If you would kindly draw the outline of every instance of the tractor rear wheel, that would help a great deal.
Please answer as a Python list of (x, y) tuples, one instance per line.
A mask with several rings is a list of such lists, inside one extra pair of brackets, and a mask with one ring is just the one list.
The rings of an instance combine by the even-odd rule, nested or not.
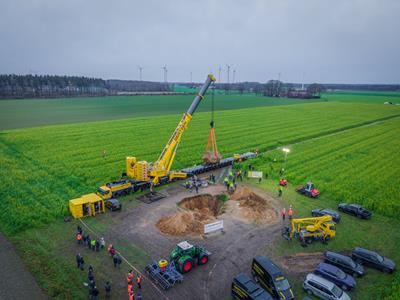
[(198, 265), (203, 265), (207, 263), (209, 259), (207, 254), (206, 253), (202, 253), (202, 255), (201, 253), (198, 259)]
[(180, 262), (179, 268), (182, 274), (185, 273), (189, 272), (193, 267), (193, 262), (191, 258), (189, 258), (185, 259), (181, 264)]

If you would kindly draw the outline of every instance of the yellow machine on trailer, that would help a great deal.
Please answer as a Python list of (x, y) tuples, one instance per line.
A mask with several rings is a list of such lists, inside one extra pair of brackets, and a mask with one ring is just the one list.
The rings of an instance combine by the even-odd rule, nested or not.
[(71, 213), (74, 218), (81, 218), (87, 216), (94, 216), (101, 213), (104, 213), (105, 211), (104, 199), (103, 199), (95, 193), (91, 193), (83, 196), (79, 198), (73, 199), (69, 201), (69, 209)]
[(134, 180), (143, 181), (151, 181), (153, 185), (159, 185), (163, 180), (167, 181), (171, 181), (175, 179), (184, 179), (188, 175), (184, 172), (170, 171), (180, 142), (183, 134), (191, 121), (194, 113), (212, 82), (216, 80), (213, 74), (209, 74), (206, 81), (193, 101), (190, 107), (183, 115), (181, 120), (169, 140), (158, 159), (154, 164), (149, 163), (146, 161), (138, 161), (136, 157), (126, 157), (126, 175)]

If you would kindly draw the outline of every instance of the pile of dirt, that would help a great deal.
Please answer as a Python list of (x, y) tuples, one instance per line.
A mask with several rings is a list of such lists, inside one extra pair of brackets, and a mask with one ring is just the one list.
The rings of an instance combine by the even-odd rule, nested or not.
[(161, 218), (156, 224), (156, 226), (161, 232), (165, 234), (178, 236), (194, 234), (204, 234), (204, 225), (213, 221), (220, 212), (223, 204), (214, 197), (208, 194), (203, 195), (199, 195), (192, 197), (186, 198), (179, 202), (178, 206), (186, 210), (184, 211), (180, 211), (172, 215)]
[(254, 222), (260, 224), (269, 224), (274, 223), (278, 221), (278, 213), (274, 208), (271, 201), (260, 196), (253, 192), (250, 188), (246, 187), (239, 186), (236, 190), (231, 196), (227, 204), (228, 207), (227, 212), (233, 213), (232, 215), (245, 220)]

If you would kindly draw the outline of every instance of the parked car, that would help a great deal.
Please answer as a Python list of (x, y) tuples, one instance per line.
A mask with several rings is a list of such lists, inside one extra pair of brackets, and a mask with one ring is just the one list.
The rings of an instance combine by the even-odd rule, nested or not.
[(332, 216), (332, 220), (337, 223), (339, 223), (341, 217), (339, 213), (331, 209), (327, 209), (325, 208), (323, 209), (315, 209), (311, 211), (312, 216), (314, 217), (318, 217), (328, 215)]
[(364, 275), (365, 273), (363, 266), (358, 263), (357, 263), (350, 257), (337, 253), (329, 251), (328, 251), (324, 253), (325, 258), (325, 262), (335, 266), (339, 268), (343, 271), (353, 276), (359, 277)]
[(345, 290), (349, 290), (353, 289), (356, 285), (356, 283), (353, 277), (352, 276), (347, 274), (337, 267), (333, 265), (325, 263), (320, 263), (315, 270), (314, 273), (334, 283), (342, 289)]
[(308, 274), (305, 279), (303, 283), (303, 288), (308, 294), (313, 295), (321, 299), (328, 300), (352, 300), (345, 292), (332, 282), (329, 281), (317, 275), (313, 274)]
[(121, 204), (117, 199), (111, 198), (112, 199), (105, 200), (105, 204), (106, 208), (107, 208), (112, 211), (120, 210), (122, 209), (122, 205)]
[(272, 296), (266, 291), (262, 288), (245, 274), (241, 273), (234, 278), (231, 287), (231, 294), (233, 299), (238, 300), (236, 299), (255, 300), (273, 300)]
[(253, 276), (256, 282), (258, 283), (276, 299), (283, 300), (290, 300), (294, 299), (294, 295), (291, 288), (290, 284), (287, 279), (278, 266), (274, 264), (271, 260), (264, 256), (256, 256), (253, 260), (251, 270)]
[(363, 248), (358, 247), (352, 250), (352, 257), (355, 261), (363, 264), (363, 265), (375, 268), (381, 270), (386, 273), (392, 273), (394, 272), (396, 267), (395, 263), (391, 260), (387, 258), (382, 256), (376, 252), (368, 250)]
[(357, 204), (352, 204), (342, 203), (338, 205), (338, 210), (355, 216), (359, 218), (366, 219), (370, 219), (372, 215), (372, 213), (368, 210)]

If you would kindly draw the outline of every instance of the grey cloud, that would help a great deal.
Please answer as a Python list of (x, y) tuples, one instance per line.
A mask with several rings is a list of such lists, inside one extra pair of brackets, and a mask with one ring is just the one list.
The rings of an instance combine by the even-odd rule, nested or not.
[[(249, 80), (264, 81), (282, 74), (283, 81), (300, 81), (304, 72), (307, 81), (349, 83), (399, 83), (400, 58), (399, 19), (400, 0), (339, 0), (335, 1), (313, 0), (229, 0), (180, 0), (138, 1), (118, 0), (114, 1), (98, 0), (1, 0), (0, 5), (0, 73), (25, 73), (29, 72), (93, 76), (107, 78), (138, 79), (137, 65), (143, 66), (144, 80), (162, 80), (161, 66), (167, 64), (169, 81), (188, 81), (191, 70), (195, 80), (202, 81), (210, 69), (216, 73), (219, 65), (232, 64), (237, 71), (237, 80)], [(226, 70), (221, 80), (226, 81)]]

